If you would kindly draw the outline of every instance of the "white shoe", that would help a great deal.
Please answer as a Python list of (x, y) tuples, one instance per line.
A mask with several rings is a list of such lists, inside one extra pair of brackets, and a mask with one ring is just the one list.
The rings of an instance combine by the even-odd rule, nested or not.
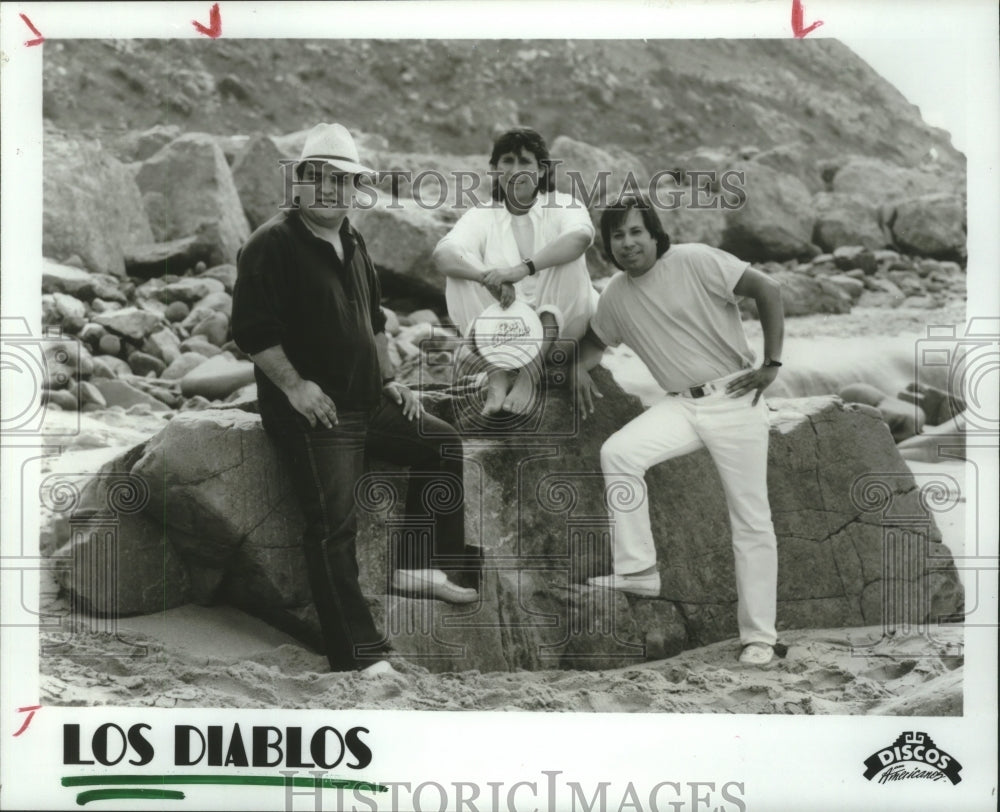
[(588, 578), (588, 585), (595, 587), (613, 589), (646, 597), (659, 597), (661, 586), (660, 574), (657, 572), (641, 575), (631, 574), (615, 574)]
[(466, 604), (476, 602), (479, 597), (477, 589), (462, 587), (450, 581), (444, 571), (435, 569), (421, 570), (400, 570), (394, 572), (392, 586), (394, 590), (412, 597), (436, 599), (456, 604)]
[(761, 666), (770, 663), (774, 655), (774, 649), (771, 645), (758, 642), (754, 642), (746, 645), (741, 652), (739, 659), (740, 663), (746, 665)]

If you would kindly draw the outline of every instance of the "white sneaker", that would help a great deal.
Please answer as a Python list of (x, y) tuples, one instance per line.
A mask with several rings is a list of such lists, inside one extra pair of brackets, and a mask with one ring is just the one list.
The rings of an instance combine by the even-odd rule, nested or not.
[(366, 678), (383, 676), (388, 675), (399, 674), (389, 661), (385, 660), (380, 660), (365, 668), (360, 670), (360, 675)]
[(658, 571), (648, 574), (639, 575), (633, 574), (616, 574), (591, 577), (587, 582), (590, 586), (602, 588), (613, 589), (646, 597), (658, 597), (661, 589), (661, 580)]
[(740, 663), (746, 665), (761, 666), (770, 663), (774, 655), (774, 647), (765, 643), (754, 642), (745, 646), (742, 651), (739, 658)]
[(476, 602), (479, 597), (477, 589), (462, 587), (452, 582), (442, 570), (400, 570), (394, 572), (392, 586), (394, 590), (410, 597), (431, 598), (455, 604), (466, 604)]

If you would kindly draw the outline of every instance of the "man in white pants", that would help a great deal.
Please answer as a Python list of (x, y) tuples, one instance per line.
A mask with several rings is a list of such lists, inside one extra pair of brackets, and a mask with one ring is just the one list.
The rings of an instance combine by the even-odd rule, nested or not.
[[(783, 337), (783, 314), (779, 284), (734, 256), (705, 244), (671, 244), (655, 212), (642, 197), (626, 197), (602, 213), (601, 228), (606, 252), (623, 272), (615, 275), (602, 294), (582, 347), (577, 374), (577, 392), (584, 414), (593, 411), (593, 396), (601, 397), (588, 372), (599, 362), (605, 347), (625, 342), (645, 363), (667, 396), (613, 435), (601, 447), (601, 464), (607, 488), (641, 481), (648, 467), (706, 446), (714, 460), (725, 490), (733, 536), (742, 663), (762, 666), (771, 660), (775, 641), (777, 554), (766, 485), (769, 424), (762, 392), (777, 377)], [(589, 579), (590, 585), (649, 596), (660, 595), (660, 581), (644, 488), (640, 505), (610, 506), (614, 532), (614, 574)], [(737, 300), (742, 295), (756, 300), (764, 335), (764, 363), (757, 367), (742, 326)]]

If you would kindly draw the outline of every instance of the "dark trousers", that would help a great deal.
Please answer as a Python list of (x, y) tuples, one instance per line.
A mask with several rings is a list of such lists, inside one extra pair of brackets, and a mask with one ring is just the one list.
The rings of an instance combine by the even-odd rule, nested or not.
[(261, 406), (262, 423), (278, 449), (304, 514), (306, 525), (302, 541), (310, 585), (331, 670), (340, 671), (361, 667), (382, 658), (388, 649), (384, 636), (378, 633), (358, 580), (356, 545), (358, 501), (371, 509), (389, 506), (400, 475), (367, 472), (371, 458), (409, 467), (403, 521), (391, 538), (389, 569), (438, 569), (459, 573), (456, 581), (478, 580), (478, 549), (465, 547), (462, 449), (460, 435), (447, 423), (427, 414), (412, 422), (404, 418), (401, 407), (385, 398), (375, 413), (338, 412), (339, 426), (310, 428), (305, 418), (287, 407)]

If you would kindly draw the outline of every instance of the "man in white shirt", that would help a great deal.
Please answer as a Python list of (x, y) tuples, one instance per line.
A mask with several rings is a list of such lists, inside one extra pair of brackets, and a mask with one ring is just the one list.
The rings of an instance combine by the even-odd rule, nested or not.
[(543, 325), (544, 339), (532, 366), (513, 375), (505, 370), (491, 367), (484, 415), (506, 411), (517, 414), (529, 412), (536, 401), (541, 365), (555, 337), (578, 339), (584, 335), (596, 302), (584, 255), (595, 234), (586, 207), (571, 196), (554, 191), (554, 177), (547, 147), (539, 133), (525, 128), (508, 131), (496, 139), (489, 163), (493, 172), (492, 205), (468, 210), (435, 248), (433, 258), (439, 271), (447, 277), (446, 296), (449, 315), (464, 336), (469, 336), (476, 318), (498, 299), (505, 308), (518, 298), (535, 308)]
[[(625, 343), (644, 361), (667, 396), (606, 440), (601, 449), (601, 464), (608, 489), (624, 484), (633, 490), (650, 466), (706, 446), (716, 465), (725, 491), (733, 536), (742, 663), (762, 666), (771, 660), (776, 637), (777, 546), (767, 496), (767, 456), (769, 424), (762, 392), (777, 377), (783, 338), (783, 314), (779, 284), (734, 256), (701, 243), (671, 245), (656, 213), (644, 199), (632, 195), (602, 213), (601, 228), (606, 252), (623, 272), (615, 275), (603, 292), (582, 348), (577, 371), (577, 394), (584, 413), (593, 412), (593, 397), (601, 397), (588, 372), (599, 362), (605, 347)], [(590, 585), (658, 597), (660, 580), (644, 487), (639, 489), (641, 505), (609, 505), (614, 531), (614, 574), (589, 579)], [(756, 300), (764, 335), (764, 363), (757, 368), (742, 325), (737, 300), (742, 295)]]

